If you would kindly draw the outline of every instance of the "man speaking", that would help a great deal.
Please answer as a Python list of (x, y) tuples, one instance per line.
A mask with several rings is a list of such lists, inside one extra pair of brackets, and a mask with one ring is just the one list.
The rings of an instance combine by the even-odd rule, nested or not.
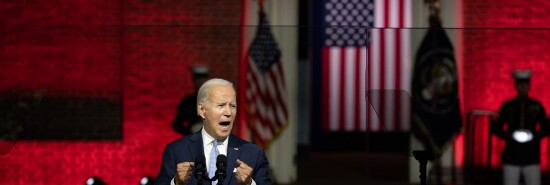
[[(203, 126), (201, 131), (169, 143), (165, 148), (162, 158), (162, 162), (160, 170), (156, 180), (156, 185), (166, 185), (173, 184), (177, 185), (192, 184), (218, 184), (217, 180), (222, 180), (224, 185), (230, 185), (271, 184), (271, 180), (268, 174), (269, 163), (263, 151), (257, 146), (239, 138), (231, 134), (232, 129), (236, 115), (237, 107), (236, 93), (232, 83), (223, 79), (210, 79), (203, 84), (199, 89), (197, 97), (197, 113), (202, 118)], [(216, 164), (216, 159), (220, 159), (220, 155), (227, 156), (227, 164), (223, 165)], [(226, 168), (224, 173), (220, 173), (216, 166)], [(223, 174), (223, 178), (219, 179), (220, 175), (215, 174)], [(204, 170), (203, 162), (207, 168)]]

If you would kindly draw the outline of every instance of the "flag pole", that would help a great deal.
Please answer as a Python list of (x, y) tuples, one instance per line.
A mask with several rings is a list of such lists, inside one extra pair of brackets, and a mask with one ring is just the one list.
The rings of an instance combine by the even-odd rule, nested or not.
[(244, 96), (245, 98), (246, 80), (247, 68), (246, 63), (247, 55), (245, 34), (247, 26), (247, 13), (248, 5), (247, 0), (242, 0), (242, 12), (240, 32), (240, 54), (239, 77), (239, 82), (238, 86), (239, 88), (238, 93), (239, 91), (238, 98), (238, 112), (240, 112), (237, 117), (238, 128), (236, 133), (240, 138), (248, 139), (246, 135), (247, 128), (246, 117), (246, 111), (244, 111), (245, 103)]
[(264, 0), (258, 0), (258, 4), (260, 11), (261, 14), (265, 14), (264, 7)]

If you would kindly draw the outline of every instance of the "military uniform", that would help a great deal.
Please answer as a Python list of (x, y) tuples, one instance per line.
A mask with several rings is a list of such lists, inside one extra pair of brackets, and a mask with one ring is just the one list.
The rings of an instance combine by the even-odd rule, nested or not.
[[(183, 97), (178, 107), (176, 115), (172, 123), (174, 131), (186, 136), (199, 131), (202, 127), (202, 120), (200, 116), (198, 116), (197, 109), (197, 92), (196, 92), (185, 97)], [(192, 70), (193, 74), (194, 86), (198, 87), (208, 79), (208, 67), (199, 65), (193, 66)]]
[[(547, 119), (545, 110), (541, 103), (533, 99), (529, 98), (522, 99), (517, 97), (504, 103), (501, 108), (497, 119), (493, 123), (491, 127), (492, 133), (499, 137), (504, 139), (506, 143), (505, 148), (502, 154), (502, 163), (507, 164), (520, 165), (520, 166), (540, 163), (540, 139), (549, 133), (549, 123)], [(526, 129), (533, 133), (533, 140), (523, 143), (516, 141), (512, 136), (513, 132), (520, 129)], [(504, 126), (505, 122), (507, 124), (507, 128), (505, 131)], [(537, 131), (537, 123), (541, 125)]]
[(186, 136), (196, 132), (196, 128), (193, 127), (202, 126), (202, 119), (198, 116), (196, 111), (197, 107), (197, 93), (192, 94), (183, 98), (178, 106), (178, 110), (176, 115), (173, 121), (173, 127), (174, 131)]
[(540, 140), (549, 133), (549, 122), (546, 116), (546, 112), (542, 104), (538, 101), (528, 97), (528, 93), (530, 85), (531, 70), (523, 71), (517, 70), (512, 73), (515, 80), (515, 85), (518, 93), (517, 97), (504, 103), (500, 109), (496, 120), (491, 123), (490, 132), (505, 140), (505, 147), (502, 154), (503, 174), (503, 185), (519, 185), (520, 175), (523, 175), (527, 185), (539, 185), (541, 180), (540, 173)]

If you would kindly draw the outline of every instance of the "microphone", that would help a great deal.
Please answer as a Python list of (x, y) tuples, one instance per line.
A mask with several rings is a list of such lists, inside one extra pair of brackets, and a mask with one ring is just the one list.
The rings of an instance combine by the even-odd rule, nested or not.
[(197, 184), (202, 184), (204, 180), (208, 178), (206, 175), (206, 164), (205, 162), (206, 160), (204, 155), (198, 155), (195, 159), (195, 167), (194, 172), (193, 174), (197, 181)]
[(225, 155), (221, 154), (217, 156), (216, 163), (216, 168), (215, 177), (213, 177), (218, 179), (218, 185), (219, 185), (223, 184), (223, 180), (226, 176), (226, 174), (227, 158)]

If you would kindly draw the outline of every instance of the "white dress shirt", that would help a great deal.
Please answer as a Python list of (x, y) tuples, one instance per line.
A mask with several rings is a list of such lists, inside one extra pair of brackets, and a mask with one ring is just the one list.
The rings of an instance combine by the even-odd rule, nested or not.
[[(209, 171), (210, 167), (210, 154), (212, 150), (214, 138), (207, 133), (203, 128), (201, 131), (203, 142), (204, 153), (206, 161), (207, 170), (205, 171)], [(223, 142), (219, 142), (217, 147), (220, 155), (225, 155), (227, 158), (227, 153), (228, 139), (226, 138)]]

